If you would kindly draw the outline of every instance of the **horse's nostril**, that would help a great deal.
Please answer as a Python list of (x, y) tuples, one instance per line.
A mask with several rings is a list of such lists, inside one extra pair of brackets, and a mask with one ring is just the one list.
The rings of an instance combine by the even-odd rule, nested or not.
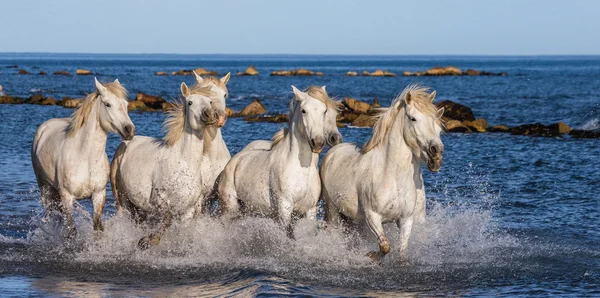
[(434, 154), (437, 152), (437, 148), (435, 146), (431, 146), (430, 149), (431, 153)]

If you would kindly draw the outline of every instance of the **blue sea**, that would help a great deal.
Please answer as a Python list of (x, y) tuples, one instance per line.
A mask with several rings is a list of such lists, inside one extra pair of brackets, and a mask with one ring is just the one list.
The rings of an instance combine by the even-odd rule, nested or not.
[[(378, 246), (370, 232), (347, 235), (334, 228), (323, 229), (321, 221), (300, 220), (296, 227), (296, 240), (290, 240), (273, 220), (249, 217), (226, 225), (216, 218), (203, 217), (190, 222), (176, 223), (164, 236), (160, 245), (143, 252), (136, 248), (137, 241), (148, 229), (117, 215), (110, 190), (104, 212), (105, 233), (92, 232), (90, 200), (80, 200), (76, 207), (77, 237), (75, 245), (63, 245), (59, 225), (43, 221), (39, 192), (31, 165), (30, 148), (37, 127), (49, 118), (67, 117), (74, 111), (58, 106), (0, 105), (0, 296), (243, 296), (359, 296), (363, 297), (386, 296), (600, 296), (600, 140), (519, 136), (500, 133), (445, 134), (442, 138), (445, 146), (443, 167), (439, 173), (424, 172), (427, 196), (427, 223), (415, 226), (409, 243), (406, 260), (400, 258), (398, 228), (394, 225), (386, 226), (393, 250), (380, 264), (372, 264), (364, 255)], [(75, 76), (75, 68), (91, 69), (101, 81), (121, 80), (133, 98), (139, 91), (171, 99), (178, 97), (180, 82), (193, 83), (193, 76), (155, 76), (154, 72), (204, 67), (222, 74), (239, 72), (254, 64), (260, 73), (259, 77), (231, 77), (227, 106), (238, 111), (258, 97), (270, 113), (286, 113), (292, 86), (326, 85), (332, 98), (354, 97), (371, 103), (376, 97), (384, 107), (407, 85), (417, 81), (437, 91), (437, 101), (448, 99), (471, 107), (476, 117), (484, 117), (491, 125), (550, 124), (562, 121), (574, 128), (600, 129), (600, 56), (503, 57), (497, 56), (372, 56), (228, 55), (131, 55), (0, 53), (0, 82), (6, 94), (23, 97), (38, 94), (55, 97), (82, 97), (94, 89), (93, 76)], [(239, 151), (250, 141), (269, 138), (285, 124), (251, 123), (232, 117), (222, 131), (232, 155)], [(425, 70), (438, 65), (507, 73), (507, 76), (453, 77), (346, 77), (345, 72), (381, 69), (397, 73)], [(164, 113), (130, 113), (139, 134), (160, 137)], [(302, 67), (326, 74), (321, 77), (270, 77), (270, 71)], [(363, 143), (370, 137), (370, 128), (340, 128), (345, 142)], [(110, 134), (107, 149), (110, 158), (121, 140)], [(56, 70), (68, 70), (73, 76), (53, 76)], [(26, 69), (32, 75), (17, 75), (18, 69)], [(50, 75), (37, 75), (42, 70)]]

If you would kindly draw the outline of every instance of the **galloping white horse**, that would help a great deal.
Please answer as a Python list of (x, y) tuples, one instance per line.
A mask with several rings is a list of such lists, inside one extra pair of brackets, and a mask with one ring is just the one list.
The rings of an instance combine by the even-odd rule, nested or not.
[(136, 219), (144, 220), (151, 216), (159, 219), (162, 224), (158, 231), (140, 239), (138, 246), (143, 249), (159, 244), (161, 236), (170, 225), (173, 216), (187, 219), (194, 216), (205, 184), (202, 166), (210, 161), (204, 154), (206, 129), (210, 126), (219, 124), (219, 116), (211, 106), (213, 94), (209, 87), (195, 86), (194, 90), (190, 90), (185, 83), (181, 83), (181, 91), (184, 98), (180, 103), (175, 104), (164, 124), (167, 131), (162, 140), (137, 135), (132, 141), (120, 143), (111, 166), (111, 180), (115, 197), (118, 204), (128, 209)]
[[(332, 147), (342, 142), (343, 138), (338, 129), (336, 119), (341, 103), (338, 101), (333, 101), (328, 95), (326, 91), (326, 86), (319, 87), (315, 86), (310, 86), (304, 91), (310, 96), (316, 98), (320, 98), (327, 103), (327, 119), (324, 124), (327, 138), (327, 145)], [(272, 141), (264, 140), (256, 140), (247, 145), (243, 150), (262, 149), (266, 150), (272, 147)], [(294, 112), (290, 109), (290, 113)]]
[(209, 197), (213, 191), (213, 187), (218, 176), (220, 174), (231, 157), (230, 153), (224, 140), (221, 133), (221, 127), (225, 124), (227, 117), (226, 110), (226, 100), (229, 94), (226, 86), (230, 78), (230, 72), (220, 79), (213, 77), (209, 77), (203, 78), (194, 72), (198, 86), (191, 87), (190, 92), (194, 93), (194, 90), (201, 90), (205, 87), (209, 87), (213, 94), (211, 95), (212, 101), (212, 106), (218, 117), (218, 121), (216, 126), (208, 126), (204, 131), (204, 147), (203, 154), (206, 158), (202, 166), (202, 185), (203, 189), (200, 200), (198, 202), (199, 206), (196, 207), (196, 213), (204, 212)]
[(272, 145), (266, 149), (264, 141), (250, 144), (230, 160), (221, 174), (218, 186), (219, 206), (221, 212), (234, 216), (240, 213), (248, 213), (277, 218), (289, 237), (293, 238), (292, 220), (294, 215), (312, 218), (316, 216), (317, 204), (321, 187), (317, 166), (319, 155), (326, 142), (325, 122), (332, 121), (327, 127), (335, 126), (335, 118), (326, 114), (330, 111), (336, 113), (335, 102), (328, 98), (324, 89), (314, 86), (303, 92), (292, 86), (295, 97), (290, 103), (290, 118), (288, 129), (280, 131), (274, 135)]
[(378, 237), (379, 252), (371, 252), (367, 255), (376, 262), (391, 250), (382, 223), (396, 222), (401, 231), (401, 255), (405, 251), (411, 231), (414, 217), (423, 222), (425, 215), (425, 196), (421, 168), (422, 162), (427, 164), (430, 171), (437, 172), (441, 167), (444, 147), (440, 138), (442, 128), (441, 117), (443, 109), (438, 110), (432, 103), (436, 92), (428, 94), (426, 88), (415, 85), (409, 85), (380, 116), (373, 129), (373, 135), (361, 151), (353, 144), (346, 143), (333, 147), (324, 157), (321, 168), (321, 176), (323, 187), (322, 197), (325, 203), (328, 222), (340, 223), (340, 213), (355, 222), (365, 222), (372, 232)]
[(118, 80), (104, 85), (95, 80), (96, 90), (85, 98), (80, 108), (69, 118), (59, 118), (46, 121), (37, 130), (32, 147), (32, 163), (41, 194), (42, 203), (46, 211), (55, 210), (61, 211), (66, 220), (67, 236), (72, 238), (76, 233), (75, 224), (72, 216), (74, 200), (91, 197), (93, 204), (93, 220), (94, 230), (103, 230), (102, 219), (102, 212), (106, 197), (106, 186), (109, 174), (109, 164), (106, 152), (107, 132), (119, 133), (124, 140), (129, 140), (133, 138), (135, 131), (135, 127), (129, 117), (127, 111), (128, 103), (126, 97), (126, 91)]

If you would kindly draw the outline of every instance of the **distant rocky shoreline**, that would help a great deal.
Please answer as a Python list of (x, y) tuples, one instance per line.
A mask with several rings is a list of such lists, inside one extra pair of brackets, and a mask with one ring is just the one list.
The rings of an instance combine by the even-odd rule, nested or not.
[[(424, 71), (418, 71), (412, 72), (408, 71), (404, 71), (403, 76), (506, 76), (507, 72), (502, 72), (498, 73), (471, 69), (464, 71), (454, 66), (447, 66), (445, 67), (437, 66)], [(194, 69), (183, 69), (176, 71), (169, 72), (165, 71), (154, 72), (156, 76), (182, 76), (193, 75), (194, 70), (199, 76), (208, 75), (215, 76), (220, 74), (216, 71), (203, 68), (198, 68)], [(278, 70), (270, 72), (269, 76), (326, 76), (323, 72), (306, 69), (301, 67), (297, 69), (282, 70)], [(358, 71), (349, 71), (341, 75), (352, 77), (362, 76), (377, 77), (395, 77), (399, 74), (377, 68), (373, 73), (365, 70), (359, 73)], [(246, 70), (237, 72), (237, 76), (258, 76), (260, 73), (254, 65), (250, 65)], [(34, 75), (36, 74), (16, 65), (10, 65), (5, 68), (10, 68), (19, 69), (16, 74), (23, 75)], [(87, 69), (75, 69), (75, 75), (99, 75), (99, 73), (95, 73)], [(52, 73), (53, 75), (72, 76), (72, 73), (67, 70), (60, 70)], [(37, 73), (39, 75), (48, 75), (48, 73), (42, 70)]]
[[(508, 127), (504, 125), (489, 125), (486, 119), (476, 118), (471, 109), (464, 105), (447, 100), (435, 104), (439, 108), (444, 108), (443, 120), (448, 133), (509, 133), (513, 135), (521, 135), (547, 137), (556, 137), (564, 135), (568, 135), (574, 138), (600, 138), (600, 131), (596, 131), (572, 129), (566, 123), (562, 122), (546, 125), (539, 123), (526, 124), (513, 127)], [(372, 127), (381, 104), (375, 98), (372, 104), (349, 97), (345, 97), (341, 102), (339, 114), (337, 118), (338, 126)], [(227, 107), (228, 116), (234, 118), (242, 118), (246, 121), (253, 122), (283, 123), (288, 121), (288, 114), (271, 114), (258, 98), (239, 111), (235, 111)], [(65, 97), (60, 100), (50, 97), (46, 97), (40, 94), (36, 94), (26, 98), (15, 97), (2, 94), (2, 88), (0, 85), (0, 104), (26, 104), (62, 106), (66, 108), (78, 108), (84, 98), (75, 98)], [(138, 92), (134, 100), (129, 101), (128, 111), (155, 112), (169, 109), (171, 104), (162, 97)]]

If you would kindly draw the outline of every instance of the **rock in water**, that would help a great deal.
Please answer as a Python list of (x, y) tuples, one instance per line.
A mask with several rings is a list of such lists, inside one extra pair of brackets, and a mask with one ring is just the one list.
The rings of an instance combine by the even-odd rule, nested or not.
[(166, 101), (162, 97), (158, 96), (149, 95), (144, 93), (138, 93), (136, 96), (136, 101), (140, 101), (144, 103), (146, 106), (152, 109), (162, 109), (163, 105)]
[(370, 110), (371, 106), (370, 104), (357, 100), (353, 98), (345, 98), (343, 103), (347, 108), (356, 113), (363, 114), (367, 113)]
[(445, 123), (445, 127), (448, 132), (465, 133), (471, 132), (471, 129), (465, 125), (460, 121), (456, 120), (450, 120)]
[(361, 127), (371, 127), (375, 124), (376, 120), (376, 117), (371, 116), (364, 114), (360, 114), (351, 124), (352, 126)]
[(239, 116), (249, 116), (265, 114), (267, 113), (267, 111), (260, 101), (261, 100), (257, 99), (251, 103), (236, 115)]
[(90, 70), (84, 69), (76, 69), (76, 75), (93, 75), (93, 74)]
[(254, 65), (250, 65), (244, 72), (238, 72), (237, 75), (240, 76), (255, 76), (259, 75), (259, 73), (255, 67)]
[(444, 112), (443, 117), (445, 117), (453, 120), (464, 121), (474, 121), (475, 119), (472, 111), (469, 107), (453, 102), (449, 100), (446, 100), (436, 104), (437, 108), (444, 108)]

